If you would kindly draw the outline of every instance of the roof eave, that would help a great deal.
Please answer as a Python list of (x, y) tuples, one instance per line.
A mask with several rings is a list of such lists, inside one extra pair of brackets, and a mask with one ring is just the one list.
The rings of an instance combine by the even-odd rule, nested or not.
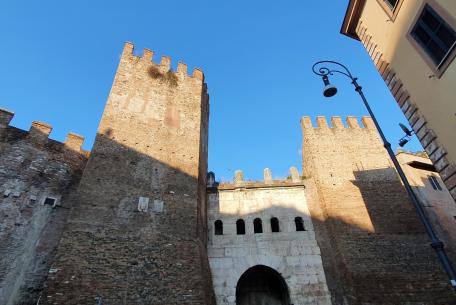
[(366, 0), (349, 0), (347, 8), (341, 28), (340, 33), (356, 40), (360, 40), (356, 33), (356, 29), (363, 9), (366, 2)]

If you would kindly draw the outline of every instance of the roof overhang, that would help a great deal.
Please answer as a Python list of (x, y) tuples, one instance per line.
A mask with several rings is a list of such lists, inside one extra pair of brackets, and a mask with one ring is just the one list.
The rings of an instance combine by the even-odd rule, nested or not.
[(360, 19), (361, 14), (365, 4), (367, 0), (349, 0), (347, 8), (341, 28), (340, 33), (356, 40), (360, 40), (356, 32), (356, 28)]

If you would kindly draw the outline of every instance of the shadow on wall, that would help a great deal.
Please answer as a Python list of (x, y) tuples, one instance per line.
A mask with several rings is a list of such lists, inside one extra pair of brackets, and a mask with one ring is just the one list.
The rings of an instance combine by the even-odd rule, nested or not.
[(445, 248), (450, 259), (454, 266), (456, 265), (456, 205), (454, 200), (441, 179), (433, 176), (438, 184), (434, 190), (428, 177), (421, 177), (421, 185), (416, 185), (412, 187), (419, 200), (424, 207), (436, 233), (441, 241), (445, 243)]
[(322, 254), (327, 253), (338, 266), (339, 279), (346, 298), (357, 304), (367, 302), (374, 304), (450, 304), (456, 297), (434, 251), (430, 246), (430, 241), (418, 217), (396, 172), (392, 167), (353, 171), (355, 179), (332, 187), (317, 186), (320, 198), (324, 204), (327, 217), (323, 224), (319, 223), (317, 227), (325, 226), (329, 239), (328, 249), (322, 249)]
[(69, 211), (68, 200), (74, 193), (87, 160), (87, 153), (81, 149), (83, 137), (73, 134), (69, 134), (64, 144), (47, 138), (52, 128), (49, 124), (34, 121), (29, 132), (10, 126), (9, 123), (15, 114), (0, 108), (0, 150), (1, 154), (0, 165), (0, 190), (2, 194), (0, 201), (0, 304), (35, 304), (43, 287), (43, 283), (47, 275), (63, 230)]
[[(205, 247), (206, 217), (205, 195), (205, 174), (190, 175), (179, 168), (169, 166), (166, 160), (159, 161), (131, 147), (123, 145), (121, 136), (108, 132), (109, 136), (98, 134), (94, 147), (80, 183), (63, 236), (58, 247), (56, 258), (52, 265), (54, 272), (49, 275), (39, 304), (93, 304), (96, 299), (105, 304), (182, 304), (186, 303), (213, 304), (211, 284)], [(180, 160), (186, 168), (195, 162), (183, 151), (176, 151), (166, 157), (172, 160)], [(150, 145), (151, 154), (160, 148)], [(143, 146), (149, 148), (149, 143), (137, 142)], [(197, 156), (202, 160), (207, 160), (206, 156)]]
[[(331, 185), (316, 184), (312, 178), (304, 180), (306, 201), (309, 208), (308, 216), (312, 223), (320, 250), (327, 284), (334, 304), (374, 304), (383, 305), (412, 304), (447, 305), (454, 301), (455, 295), (450, 286), (447, 278), (434, 252), (430, 246), (430, 241), (421, 224), (394, 169), (390, 168), (381, 168), (372, 170), (362, 170), (354, 172), (354, 180), (340, 181)], [(291, 259), (283, 266), (283, 257), (295, 252), (300, 256), (317, 255), (306, 242), (310, 239), (299, 237), (313, 233), (308, 224), (305, 232), (295, 232), (293, 220), (296, 215), (302, 215), (303, 210), (289, 207), (285, 195), (266, 208), (257, 208), (253, 213), (243, 213), (241, 217), (238, 210), (219, 215), (224, 221), (223, 235), (225, 240), (215, 243), (224, 247), (239, 246), (246, 248), (243, 253), (246, 263), (232, 267), (237, 281), (244, 271), (256, 264), (268, 266), (280, 272), (286, 278), (298, 273), (305, 273), (309, 266), (302, 267), (290, 265)], [(237, 235), (235, 221), (240, 218), (244, 219), (246, 224), (246, 235)], [(322, 289), (304, 285), (300, 289), (310, 295), (318, 296)], [(282, 232), (272, 232), (270, 221), (271, 217), (278, 217)], [(256, 217), (262, 219), (264, 232), (255, 234), (253, 221)], [(215, 218), (210, 219), (210, 239), (216, 239), (213, 229)], [(297, 287), (289, 287), (292, 300)], [(316, 278), (313, 282), (319, 286), (324, 279)], [(243, 200), (240, 196), (239, 205), (243, 205)], [(244, 193), (241, 187), (237, 192)], [(301, 248), (297, 250), (290, 247)]]

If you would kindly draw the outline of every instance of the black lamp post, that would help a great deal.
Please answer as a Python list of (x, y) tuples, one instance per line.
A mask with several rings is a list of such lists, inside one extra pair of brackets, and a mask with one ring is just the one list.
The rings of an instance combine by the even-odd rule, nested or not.
[[(387, 151), (400, 177), (411, 200), (413, 205), (416, 210), (421, 221), (425, 227), (427, 233), (431, 240), (431, 247), (435, 250), (442, 265), (450, 279), (451, 286), (456, 290), (456, 274), (445, 252), (443, 242), (440, 241), (435, 233), (429, 220), (422, 206), (419, 202), (408, 181), (391, 147), (391, 144), (386, 139), (377, 121), (375, 116), (370, 107), (362, 91), (362, 87), (357, 82), (357, 78), (352, 76), (347, 67), (340, 63), (333, 61), (319, 61), (312, 66), (312, 70), (316, 75), (321, 76), (324, 84), (325, 85), (323, 93), (325, 97), (333, 97), (337, 92), (336, 87), (330, 84), (328, 76), (337, 73), (344, 75), (350, 79), (355, 88), (355, 90), (360, 96), (368, 112), (371, 117)], [(344, 70), (331, 69), (325, 66), (324, 65), (329, 64), (340, 67)]]

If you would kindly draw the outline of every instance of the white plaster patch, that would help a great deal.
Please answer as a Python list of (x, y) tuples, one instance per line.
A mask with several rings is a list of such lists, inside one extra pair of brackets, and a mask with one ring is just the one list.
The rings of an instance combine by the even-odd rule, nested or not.
[(147, 197), (139, 197), (138, 204), (138, 211), (143, 212), (147, 212), (149, 203), (149, 198)]
[(162, 213), (163, 211), (164, 206), (164, 202), (161, 200), (159, 200), (155, 199), (154, 201), (153, 212), (158, 213)]

